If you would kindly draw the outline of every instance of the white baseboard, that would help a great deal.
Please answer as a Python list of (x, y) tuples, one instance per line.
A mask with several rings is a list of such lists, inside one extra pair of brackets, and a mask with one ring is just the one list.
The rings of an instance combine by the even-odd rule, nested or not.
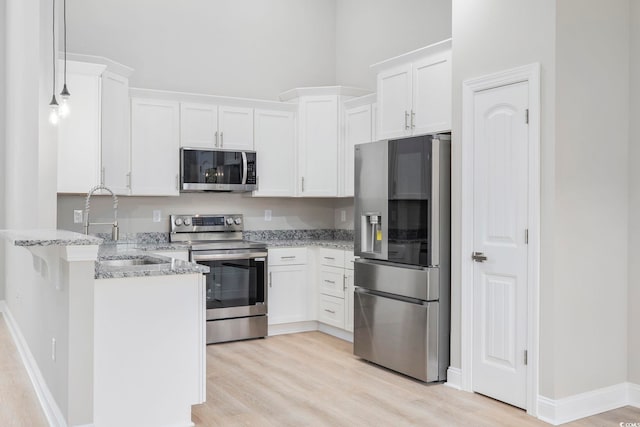
[(538, 396), (538, 418), (546, 422), (554, 425), (558, 425), (594, 415), (611, 410), (630, 405), (640, 407), (640, 386), (632, 383), (621, 383), (615, 385), (559, 399), (552, 399), (542, 396)]
[(342, 329), (338, 328), (319, 322), (318, 323), (318, 329), (319, 331), (346, 341), (353, 343), (353, 333)]
[(29, 348), (25, 339), (20, 330), (18, 325), (4, 301), (0, 303), (0, 310), (3, 315), (10, 333), (33, 386), (43, 411), (48, 422), (51, 427), (67, 427), (66, 420), (47, 385)]
[(318, 322), (314, 321), (305, 321), (303, 322), (297, 322), (281, 324), (271, 325), (268, 326), (268, 336), (273, 336), (285, 334), (298, 333), (303, 332), (318, 331)]
[(461, 369), (450, 366), (447, 370), (447, 380), (444, 385), (458, 390), (462, 390), (461, 383), (461, 378), (462, 374)]

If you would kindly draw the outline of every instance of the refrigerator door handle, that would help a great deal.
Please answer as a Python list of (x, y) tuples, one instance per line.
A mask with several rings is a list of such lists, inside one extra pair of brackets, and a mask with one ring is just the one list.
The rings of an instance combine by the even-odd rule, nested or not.
[(430, 246), (431, 260), (430, 265), (436, 266), (440, 264), (440, 256), (439, 252), (440, 248), (440, 140), (435, 137), (432, 141), (432, 147), (431, 160), (432, 164), (431, 195), (431, 222), (430, 226), (431, 230), (431, 242)]
[(354, 290), (355, 293), (362, 294), (367, 294), (396, 301), (414, 304), (419, 305), (426, 305), (429, 303), (426, 301), (409, 297), (372, 290), (360, 287), (356, 287)]

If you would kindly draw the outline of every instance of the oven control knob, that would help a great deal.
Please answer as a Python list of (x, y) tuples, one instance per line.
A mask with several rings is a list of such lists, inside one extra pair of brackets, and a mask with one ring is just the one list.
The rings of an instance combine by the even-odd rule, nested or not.
[(233, 222), (233, 218), (229, 217), (227, 218), (226, 219), (226, 224), (228, 225), (232, 225), (234, 221)]
[(181, 226), (183, 223), (183, 219), (179, 217), (174, 220), (174, 224), (177, 226)]
[(234, 223), (237, 225), (243, 224), (242, 223), (242, 219), (239, 217), (238, 217), (234, 219)]
[(192, 219), (187, 217), (187, 218), (183, 219), (185, 220), (183, 221), (185, 226), (190, 226), (192, 224), (191, 220)]

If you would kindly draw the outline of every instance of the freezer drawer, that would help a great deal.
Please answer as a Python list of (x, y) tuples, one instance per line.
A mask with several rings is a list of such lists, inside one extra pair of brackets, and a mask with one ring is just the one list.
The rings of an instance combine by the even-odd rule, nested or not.
[(354, 354), (382, 366), (426, 382), (445, 380), (439, 377), (438, 350), (439, 341), (438, 336), (438, 320), (439, 302), (411, 302), (407, 299), (397, 299), (387, 295), (376, 294), (361, 288), (356, 288), (354, 296)]
[(375, 291), (404, 296), (421, 300), (429, 301), (440, 300), (440, 271), (439, 267), (424, 267), (393, 263), (384, 261), (364, 259), (356, 259), (355, 264), (355, 286)]

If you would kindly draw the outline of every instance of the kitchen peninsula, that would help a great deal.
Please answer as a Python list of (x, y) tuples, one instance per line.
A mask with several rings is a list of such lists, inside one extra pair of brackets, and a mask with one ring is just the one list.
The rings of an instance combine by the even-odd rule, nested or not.
[(134, 426), (191, 425), (191, 406), (205, 401), (204, 295), (202, 274), (208, 271), (207, 267), (113, 244), (101, 246), (102, 239), (62, 230), (38, 230), (22, 231), (2, 230), (0, 234), (3, 238), (7, 260), (32, 267), (9, 279), (14, 283), (7, 286), (6, 306), (1, 307), (50, 424), (55, 425)]

